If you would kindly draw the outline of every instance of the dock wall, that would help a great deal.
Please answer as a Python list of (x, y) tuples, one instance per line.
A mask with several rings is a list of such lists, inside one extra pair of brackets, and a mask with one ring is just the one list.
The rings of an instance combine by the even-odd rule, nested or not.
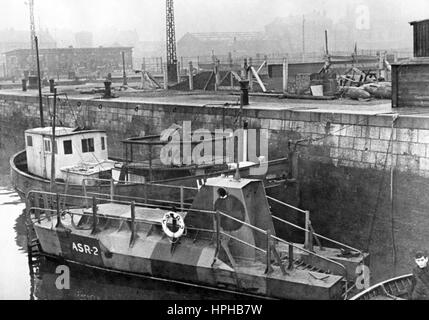
[[(289, 140), (299, 155), (298, 191), (294, 202), (302, 208), (310, 210), (314, 228), (317, 232), (362, 249), (370, 251), (371, 255), (373, 279), (380, 280), (409, 272), (413, 262), (412, 253), (418, 249), (427, 249), (429, 222), (429, 118), (418, 116), (401, 116), (395, 120), (394, 115), (364, 115), (284, 110), (261, 110), (250, 106), (245, 108), (243, 118), (249, 121), (250, 128), (265, 128), (270, 130), (269, 159), (287, 156)], [(210, 130), (235, 127), (239, 110), (217, 106), (209, 107), (160, 103), (124, 102), (117, 100), (103, 100), (70, 98), (59, 103), (59, 119), (66, 125), (84, 124), (107, 130), (110, 156), (122, 156), (121, 139), (142, 134), (158, 134), (172, 124), (191, 120), (193, 129), (205, 128)], [(2, 168), (5, 163), (5, 158), (24, 147), (23, 131), (28, 128), (39, 126), (38, 101), (36, 97), (0, 93), (0, 146), (2, 150)]]

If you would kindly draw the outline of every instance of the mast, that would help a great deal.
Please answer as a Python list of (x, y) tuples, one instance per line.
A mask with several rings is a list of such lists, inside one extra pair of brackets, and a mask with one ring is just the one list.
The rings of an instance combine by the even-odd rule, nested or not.
[(42, 91), (41, 77), (40, 68), (39, 50), (38, 43), (38, 37), (36, 36), (34, 36), (35, 47), (36, 51), (37, 69), (38, 82), (39, 100), (39, 108), (41, 125), (42, 129), (44, 126), (43, 108)]
[(54, 88), (54, 92), (53, 113), (52, 125), (51, 152), (51, 179), (50, 186), (51, 192), (56, 192), (55, 177), (55, 152), (57, 148), (55, 148), (56, 136), (56, 108), (57, 90), (58, 89)]

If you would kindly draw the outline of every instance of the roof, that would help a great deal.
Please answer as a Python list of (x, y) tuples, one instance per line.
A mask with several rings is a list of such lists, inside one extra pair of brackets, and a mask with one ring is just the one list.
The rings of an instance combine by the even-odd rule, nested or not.
[(425, 20), (416, 21), (410, 22), (410, 25), (413, 25), (423, 23), (429, 23), (429, 19), (425, 19)]
[(188, 37), (192, 37), (198, 40), (203, 42), (212, 41), (240, 41), (259, 40), (265, 37), (263, 32), (219, 32), (221, 33), (215, 32), (211, 32), (209, 33), (188, 33), (184, 35), (182, 39)]
[[(126, 50), (128, 51), (133, 49), (133, 47), (124, 47), (120, 46), (118, 47), (101, 47), (79, 48), (70, 47), (66, 48), (48, 48), (40, 49), (39, 51), (41, 54), (49, 52), (55, 52), (74, 51), (78, 52), (91, 51), (97, 51), (118, 50)], [(17, 49), (3, 53), (6, 55), (14, 54), (19, 53), (29, 53), (31, 49)]]
[(253, 182), (257, 182), (261, 180), (249, 179), (247, 179), (243, 178), (239, 180), (235, 180), (234, 178), (228, 177), (216, 177), (214, 178), (209, 178), (205, 184), (207, 186), (218, 187), (229, 188), (238, 189), (242, 189), (249, 184)]
[[(55, 131), (55, 135), (58, 137), (64, 136), (77, 135), (92, 133), (105, 133), (105, 131), (103, 130), (80, 130), (76, 128), (64, 127), (56, 127)], [(51, 136), (52, 134), (52, 127), (45, 127), (43, 128), (37, 128), (29, 129), (24, 132), (27, 134), (33, 134)]]
[(390, 65), (396, 66), (415, 65), (428, 65), (429, 63), (429, 57), (416, 57), (408, 59), (401, 61), (399, 61), (395, 63), (393, 63)]

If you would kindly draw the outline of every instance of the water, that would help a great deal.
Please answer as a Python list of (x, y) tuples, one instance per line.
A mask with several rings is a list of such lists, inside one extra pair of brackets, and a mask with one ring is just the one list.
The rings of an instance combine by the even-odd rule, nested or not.
[(61, 263), (40, 258), (37, 266), (31, 267), (28, 260), (24, 219), (24, 204), (16, 193), (7, 187), (0, 187), (0, 212), (1, 216), (0, 233), (1, 254), (0, 273), (0, 299), (17, 300), (36, 300), (89, 299), (93, 300), (108, 299), (120, 300), (124, 299), (163, 300), (227, 299), (232, 300), (243, 298), (237, 295), (192, 287), (163, 281), (125, 276), (88, 268), (69, 265), (70, 271), (70, 290), (57, 290), (56, 282), (59, 275), (55, 270)]
[(22, 229), (21, 218), (24, 206), (18, 195), (6, 188), (0, 188), (0, 212), (1, 216), (0, 233), (1, 254), (0, 275), (0, 299), (29, 299), (30, 287), (30, 278), (27, 255), (24, 250), (26, 242), (25, 231), (19, 229)]

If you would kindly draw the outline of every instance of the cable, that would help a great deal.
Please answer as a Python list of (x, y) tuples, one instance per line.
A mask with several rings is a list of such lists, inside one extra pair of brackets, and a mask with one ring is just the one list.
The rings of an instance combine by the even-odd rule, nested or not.
[[(394, 224), (395, 217), (394, 216), (394, 182), (394, 172), (395, 166), (393, 162), (393, 149), (392, 147), (391, 160), (391, 165), (390, 186), (390, 196), (391, 204), (390, 208), (391, 218), (391, 226), (392, 248), (392, 254), (394, 269), (394, 275), (396, 275), (397, 256), (396, 241), (395, 239)], [(399, 115), (395, 115), (393, 116), (392, 125), (391, 140), (393, 144), (394, 126), (396, 121), (399, 117)]]
[[(392, 121), (392, 130), (391, 135), (388, 146), (383, 170), (384, 174), (380, 183), (376, 204), (371, 220), (367, 246), (365, 251), (369, 252), (369, 248), (371, 243), (374, 230), (375, 222), (379, 206), (381, 200), (382, 188), (385, 182), (385, 173), (387, 168), (387, 164), (389, 157), (389, 151), (392, 145), (392, 154), (390, 154), (391, 160), (393, 160), (393, 149), (394, 125), (399, 116), (398, 114), (394, 114)], [(390, 183), (391, 187), (391, 221), (392, 221), (391, 225), (392, 229), (391, 228), (392, 240), (392, 250), (393, 258), (396, 268), (396, 246), (395, 242), (393, 224), (394, 224), (393, 207), (393, 176), (392, 174), (394, 165), (392, 161), (391, 166), (391, 179)]]

